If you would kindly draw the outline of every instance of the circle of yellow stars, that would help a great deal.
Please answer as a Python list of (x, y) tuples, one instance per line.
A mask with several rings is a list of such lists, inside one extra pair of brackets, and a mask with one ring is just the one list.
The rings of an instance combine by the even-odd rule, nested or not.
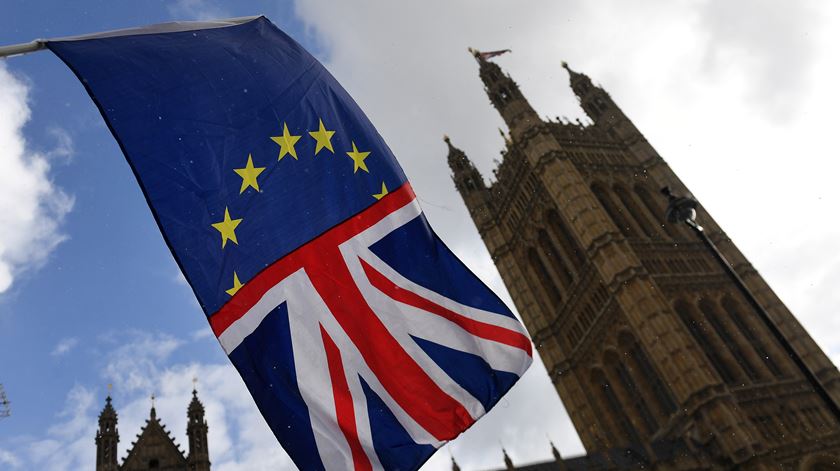
[[(248, 156), (244, 167), (232, 170), (242, 179), (239, 194), (241, 195), (250, 189), (256, 192), (261, 192), (258, 179), (261, 174), (265, 171), (267, 167), (255, 167), (251, 153)], [(232, 218), (226, 205), (222, 221), (210, 225), (220, 233), (222, 250), (226, 248), (228, 241), (239, 246), (235, 230), (242, 222), (244, 218)], [(277, 161), (281, 161), (287, 155), (298, 161), (298, 155), (295, 147), (302, 136), (292, 134), (289, 130), (287, 123), (283, 121), (281, 135), (269, 138), (280, 147)], [(335, 156), (335, 151), (331, 140), (335, 134), (336, 130), (328, 130), (323, 121), (319, 118), (317, 130), (307, 132), (315, 142), (315, 158), (324, 149)], [(370, 173), (365, 161), (372, 152), (359, 150), (355, 142), (351, 139), (351, 150), (346, 151), (346, 156), (352, 160), (354, 175), (359, 171)], [(244, 286), (235, 270), (233, 276), (233, 286), (225, 291), (229, 296), (233, 296)], [(379, 193), (370, 195), (378, 201), (389, 193), (384, 181), (382, 181)]]

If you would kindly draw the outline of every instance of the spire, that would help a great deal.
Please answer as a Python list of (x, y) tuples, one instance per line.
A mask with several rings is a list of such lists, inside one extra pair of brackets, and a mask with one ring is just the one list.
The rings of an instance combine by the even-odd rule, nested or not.
[(493, 55), (483, 54), (471, 48), (470, 50), (479, 65), (479, 75), (485, 86), (485, 90), (492, 104), (499, 112), (513, 135), (517, 136), (532, 126), (540, 124), (541, 120), (520, 91), (518, 84), (495, 63), (486, 59)]
[(550, 440), (550, 445), (552, 454), (555, 459), (555, 461), (559, 462), (562, 461), (562, 456), (561, 456), (559, 451), (556, 447), (554, 443)]
[(451, 470), (454, 471), (461, 471), (461, 469), (457, 463), (454, 457), (455, 456), (451, 456), (451, 460), (452, 466)]
[(559, 471), (567, 471), (568, 468), (564, 460), (559, 451), (551, 440), (549, 440), (551, 448), (552, 454), (554, 458), (556, 466), (555, 468)]
[(510, 471), (515, 470), (515, 468), (511, 459), (504, 448), (502, 448), (504, 458), (504, 462), (506, 467), (506, 470)]
[(188, 415), (199, 415), (203, 416), (205, 411), (202, 403), (199, 399), (197, 395), (197, 390), (194, 388), (192, 392), (192, 398), (190, 403), (188, 407)]
[(196, 384), (197, 380), (194, 378), (194, 385), (192, 393), (192, 398), (187, 411), (188, 419), (187, 432), (189, 444), (189, 451), (188, 462), (191, 466), (190, 470), (203, 471), (210, 471), (209, 453), (207, 445), (207, 436), (208, 428), (207, 423), (204, 417), (205, 411), (204, 407), (197, 394)]
[(448, 150), (448, 154), (447, 159), (450, 167), (456, 177), (465, 171), (474, 170), (474, 166), (463, 151), (453, 145), (448, 135), (444, 135), (443, 139), (447, 146)]
[(95, 440), (97, 448), (96, 471), (118, 471), (117, 456), (117, 448), (119, 440), (117, 425), (118, 420), (117, 413), (113, 406), (110, 394), (106, 398), (105, 405), (99, 415), (98, 423), (99, 427), (96, 433)]
[(156, 416), (155, 401), (155, 397), (154, 392), (150, 397), (151, 403), (150, 416), (150, 420), (157, 420)]
[(613, 102), (608, 93), (601, 88), (594, 85), (589, 77), (585, 74), (572, 70), (566, 62), (562, 62), (562, 66), (568, 71), (570, 85), (585, 113), (591, 118), (593, 122), (598, 123), (599, 119), (605, 116), (613, 120), (619, 114), (623, 114)]
[(575, 84), (579, 83), (586, 82), (591, 86), (591, 80), (586, 74), (580, 73), (571, 69), (566, 61), (562, 61), (561, 64), (564, 69), (566, 69), (569, 74), (570, 80), (570, 85), (574, 88)]
[(116, 411), (112, 405), (112, 399), (110, 393), (106, 398), (106, 403), (99, 415), (99, 423), (102, 424), (105, 422), (110, 421), (117, 422), (117, 415)]

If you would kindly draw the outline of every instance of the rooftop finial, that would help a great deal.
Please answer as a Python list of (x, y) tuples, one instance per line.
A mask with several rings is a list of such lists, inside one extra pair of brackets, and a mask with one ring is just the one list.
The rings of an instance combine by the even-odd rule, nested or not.
[(559, 462), (562, 461), (562, 457), (559, 451), (556, 447), (553, 441), (549, 440), (550, 445), (552, 454), (555, 459), (555, 461)]
[(443, 139), (447, 144), (450, 144), (450, 139), (448, 135), (446, 134), (444, 134)]
[(507, 453), (504, 447), (502, 448), (505, 465), (507, 470), (514, 470), (515, 468), (511, 459)]
[(565, 61), (561, 61), (561, 66), (566, 69), (569, 70), (569, 67), (567, 62)]

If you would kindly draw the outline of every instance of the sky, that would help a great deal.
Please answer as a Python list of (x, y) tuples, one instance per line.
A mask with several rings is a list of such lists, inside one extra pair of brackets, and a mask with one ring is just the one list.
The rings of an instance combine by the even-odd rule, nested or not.
[[(705, 206), (834, 361), (840, 360), (840, 251), (833, 249), (840, 238), (837, 131), (840, 73), (840, 6), (834, 2), (679, 0), (665, 2), (507, 1), (420, 2), (238, 1), (195, 0), (128, 2), (81, 0), (74, 2), (9, 0), (0, 19), (0, 45), (162, 22), (264, 14), (321, 60), (362, 107), (401, 162), (433, 227), (454, 251), (511, 306), (510, 299), (450, 179), (442, 135), (448, 134), (489, 179), (504, 142), (496, 129), (505, 126), (487, 99), (467, 46), (487, 50), (510, 48), (513, 52), (495, 59), (516, 80), (540, 115), (584, 118), (568, 86), (563, 60), (602, 85)], [(158, 414), (184, 449), (187, 407), (194, 376), (208, 413), (210, 454), (214, 470), (295, 469), (265, 425), (238, 376), (213, 337), (202, 312), (167, 249), (129, 169), (93, 104), (66, 67), (47, 51), (0, 61), (0, 379), (11, 401), (12, 416), (0, 420), (0, 469), (94, 469), (95, 425), (110, 383), (119, 418), (121, 458), (148, 414), (154, 392)], [(480, 422), (436, 454), (423, 470), (446, 470), (453, 455), (465, 471), (502, 467), (502, 445), (516, 464), (550, 459), (549, 439), (568, 457), (584, 450), (539, 360), (511, 392)]]

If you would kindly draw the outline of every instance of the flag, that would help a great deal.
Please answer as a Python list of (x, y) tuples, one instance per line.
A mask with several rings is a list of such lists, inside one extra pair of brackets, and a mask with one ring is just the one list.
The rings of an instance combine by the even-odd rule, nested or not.
[(477, 55), (481, 57), (483, 60), (487, 60), (494, 57), (501, 55), (505, 53), (511, 52), (511, 50), (509, 49), (503, 49), (505, 50), (501, 50), (491, 51), (485, 52), (477, 51)]
[(192, 288), (220, 344), (240, 374), (273, 433), (301, 470), (417, 469), (440, 445), (454, 438), (489, 410), (525, 371), (533, 355), (527, 333), (505, 305), (463, 265), (430, 229), (411, 187), (389, 148), (350, 96), (315, 58), (263, 17), (222, 24), (174, 24), (51, 42), (46, 45), (72, 69), (97, 105), (135, 175), (168, 246)]

